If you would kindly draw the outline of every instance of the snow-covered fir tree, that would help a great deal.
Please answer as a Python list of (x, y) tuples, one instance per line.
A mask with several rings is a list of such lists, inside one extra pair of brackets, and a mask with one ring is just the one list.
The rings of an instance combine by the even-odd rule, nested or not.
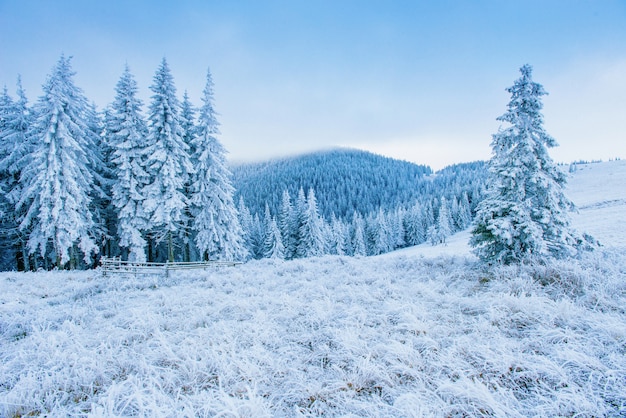
[(144, 143), (147, 133), (147, 128), (141, 112), (142, 102), (137, 96), (137, 84), (127, 65), (116, 87), (116, 96), (107, 114), (105, 125), (105, 136), (112, 151), (110, 157), (115, 180), (112, 189), (112, 202), (116, 210), (118, 219), (117, 236), (121, 247), (128, 249), (128, 260), (140, 262), (146, 261), (146, 241), (143, 233), (149, 229), (149, 216), (144, 207), (143, 189), (148, 183), (150, 178), (146, 170), (146, 151)]
[(299, 228), (299, 239), (296, 251), (298, 258), (313, 257), (323, 255), (325, 247), (325, 243), (323, 237), (323, 231), (322, 220), (319, 215), (317, 207), (317, 203), (313, 189), (309, 189), (302, 213), (301, 218), (301, 224)]
[(151, 182), (143, 188), (142, 194), (145, 198), (144, 207), (150, 217), (152, 232), (157, 241), (167, 241), (167, 257), (168, 261), (174, 261), (174, 240), (182, 234), (187, 220), (185, 216), (185, 212), (188, 202), (184, 192), (184, 188), (193, 169), (189, 154), (189, 147), (184, 141), (180, 115), (180, 103), (176, 96), (176, 87), (165, 57), (156, 72), (150, 89), (153, 93), (148, 115), (147, 158), (146, 166)]
[(402, 248), (406, 246), (405, 235), (406, 235), (404, 227), (404, 219), (406, 215), (406, 210), (399, 208), (393, 212), (388, 214), (389, 218), (390, 227), (391, 233), (391, 241), (393, 249)]
[(329, 246), (330, 247), (328, 252), (331, 254), (341, 255), (345, 255), (348, 251), (347, 240), (347, 227), (338, 219), (334, 215), (331, 217), (330, 228), (330, 236), (328, 240)]
[(109, 157), (112, 151), (108, 144), (104, 138), (104, 133), (105, 129), (103, 112), (98, 112), (96, 105), (90, 102), (86, 114), (87, 124), (93, 134), (89, 136), (91, 141), (88, 145), (88, 154), (90, 167), (94, 177), (91, 195), (91, 206), (90, 210), (93, 215), (96, 226), (95, 232), (97, 241), (99, 245), (101, 254), (110, 255), (104, 252), (110, 246), (115, 230), (115, 217), (111, 202), (111, 188), (114, 182), (112, 169), (109, 166)]
[(261, 258), (257, 257), (258, 249), (258, 241), (255, 232), (254, 220), (242, 197), (240, 197), (237, 208), (237, 212), (239, 220), (243, 233), (242, 235), (244, 247), (245, 247), (249, 256), (253, 258)]
[(30, 269), (27, 247), (26, 249), (27, 232), (19, 229), (19, 220), (23, 214), (17, 211), (15, 205), (21, 194), (21, 186), (19, 181), (25, 161), (23, 157), (31, 152), (31, 144), (27, 136), (27, 132), (32, 122), (32, 116), (20, 77), (17, 78), (17, 97), (15, 101), (10, 97), (5, 86), (0, 99), (0, 249), (2, 253), (0, 265), (0, 269), (10, 270), (8, 269), (26, 270)]
[(369, 254), (376, 255), (386, 253), (394, 249), (393, 241), (394, 241), (393, 231), (386, 213), (380, 208), (378, 212), (369, 216), (367, 219), (367, 226), (370, 248)]
[(192, 229), (195, 234), (195, 241), (203, 259), (214, 258), (230, 260), (245, 259), (246, 254), (242, 238), (243, 234), (233, 199), (234, 191), (230, 178), (231, 174), (227, 167), (226, 152), (216, 136), (219, 132), (219, 126), (213, 104), (213, 83), (211, 73), (207, 70), (207, 79), (202, 99), (203, 104), (199, 112), (197, 134), (192, 143), (196, 153), (192, 159), (195, 165), (190, 188), (191, 196)]
[(488, 183), (487, 197), (479, 204), (470, 244), (475, 248), (474, 253), (484, 261), (506, 263), (519, 262), (529, 258), (552, 256), (561, 257), (573, 254), (580, 241), (569, 226), (569, 212), (574, 206), (562, 191), (566, 180), (564, 173), (554, 164), (546, 149), (558, 144), (544, 129), (541, 97), (547, 94), (542, 85), (532, 81), (532, 66), (524, 65), (520, 70), (521, 76), (507, 91), (512, 95), (507, 110), (498, 120), (511, 125), (492, 136), (492, 157), (489, 163), (490, 175)]
[(419, 203), (416, 202), (413, 206), (406, 211), (404, 219), (405, 239), (406, 244), (413, 246), (425, 242), (426, 238), (426, 234), (422, 220), (422, 209)]
[(296, 222), (294, 210), (289, 192), (285, 189), (283, 190), (282, 199), (279, 211), (278, 220), (278, 225), (281, 232), (282, 240), (284, 246), (285, 256), (286, 259), (290, 259), (294, 258), (296, 250), (296, 243), (295, 243), (297, 236), (295, 229), (295, 222)]
[(428, 231), (429, 239), (433, 245), (446, 243), (446, 239), (452, 234), (452, 227), (451, 225), (452, 221), (448, 207), (447, 201), (445, 197), (441, 197), (439, 210), (436, 223), (429, 227)]
[[(187, 91), (185, 89), (181, 106), (181, 127), (183, 131), (183, 139), (189, 148), (189, 154), (194, 168), (197, 164), (197, 155), (195, 147), (192, 142), (196, 135), (196, 129), (195, 118), (196, 110), (191, 102)], [(193, 251), (192, 224), (193, 216), (191, 212), (191, 207), (189, 204), (185, 209), (185, 217), (186, 223), (182, 229), (183, 261), (191, 261)], [(191, 198), (191, 184), (192, 178), (190, 177), (184, 187), (184, 193), (189, 202)]]
[(354, 212), (353, 221), (352, 225), (353, 233), (352, 241), (353, 255), (358, 256), (367, 256), (367, 249), (365, 235), (365, 222), (362, 216), (358, 212)]
[[(7, 198), (8, 193), (13, 187), (13, 178), (8, 169), (8, 160), (13, 150), (13, 143), (6, 139), (9, 133), (8, 125), (14, 109), (14, 102), (5, 86), (0, 96), (0, 194), (0, 200)], [(3, 218), (8, 210), (3, 203), (0, 207), (0, 214)]]
[(285, 248), (283, 244), (281, 234), (275, 217), (272, 216), (269, 209), (269, 206), (266, 205), (265, 216), (264, 223), (265, 221), (265, 238), (263, 247), (264, 255), (263, 253), (264, 258), (279, 259), (285, 259)]
[(181, 104), (181, 110), (180, 114), (181, 118), (180, 124), (183, 132), (183, 140), (189, 145), (189, 152), (192, 157), (195, 155), (195, 149), (193, 144), (193, 140), (196, 136), (197, 132), (196, 121), (196, 110), (191, 102), (187, 91), (185, 90)]
[(472, 217), (469, 200), (467, 192), (463, 192), (460, 198), (455, 199), (456, 206), (456, 210), (452, 213), (455, 225), (458, 230), (462, 230), (466, 228), (470, 225), (472, 221)]
[(21, 230), (30, 230), (28, 245), (30, 253), (38, 251), (41, 256), (50, 256), (58, 267), (62, 267), (71, 259), (73, 268), (77, 261), (76, 247), (82, 251), (85, 262), (89, 262), (90, 256), (98, 251), (94, 237), (96, 226), (90, 210), (94, 179), (90, 145), (99, 142), (90, 126), (90, 109), (81, 89), (74, 84), (70, 59), (62, 55), (43, 87), (43, 92), (34, 109), (35, 119), (29, 131), (33, 141), (34, 149), (22, 158), (22, 171), (21, 175), (22, 193), (17, 205), (18, 209), (25, 208), (26, 212), (20, 226)]
[(32, 144), (27, 135), (28, 130), (33, 120), (33, 116), (28, 104), (24, 89), (23, 89), (20, 76), (18, 77), (17, 86), (17, 100), (14, 101), (9, 95), (5, 87), (3, 92), (0, 96), (0, 170), (10, 176), (9, 183), (4, 185), (7, 192), (19, 186), (18, 181), (23, 165), (28, 162), (23, 158), (32, 151)]
[(304, 222), (304, 214), (307, 209), (307, 203), (305, 194), (304, 190), (301, 186), (298, 190), (297, 195), (294, 202), (293, 211), (293, 237), (294, 253), (293, 258), (300, 258), (304, 256), (298, 253), (302, 250), (300, 242), (301, 242), (301, 229)]

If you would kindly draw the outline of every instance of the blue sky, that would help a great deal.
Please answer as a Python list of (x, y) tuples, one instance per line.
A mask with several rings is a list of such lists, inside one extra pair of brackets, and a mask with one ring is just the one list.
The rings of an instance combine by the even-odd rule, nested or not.
[(495, 119), (504, 112), (509, 98), (505, 90), (519, 75), (518, 69), (527, 62), (534, 66), (534, 78), (551, 94), (544, 99), (545, 128), (561, 145), (550, 152), (556, 161), (626, 157), (626, 1), (533, 0), (529, 1), (353, 1), (347, 0), (231, 1), (68, 1), (0, 0), (0, 82), (14, 92), (16, 76), (20, 73), (30, 101), (34, 103), (49, 72), (62, 53), (72, 56), (78, 86), (101, 108), (113, 100), (115, 85), (127, 62), (137, 79), (145, 105), (149, 100), (152, 77), (163, 56), (168, 59), (180, 96), (186, 89), (195, 105), (199, 105), (207, 68), (211, 69), (215, 84), (216, 105), (222, 125), (220, 138), (234, 160), (258, 160), (336, 146), (354, 147), (439, 168), (452, 163), (489, 158), (491, 136), (501, 125)]

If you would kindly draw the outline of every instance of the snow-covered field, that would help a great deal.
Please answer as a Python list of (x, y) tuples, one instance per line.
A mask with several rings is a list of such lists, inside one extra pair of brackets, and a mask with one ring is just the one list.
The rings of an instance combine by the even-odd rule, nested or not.
[(466, 245), (467, 233), (450, 238), (448, 246), (421, 246), (378, 257), (363, 258), (327, 257), (283, 262), (262, 259), (240, 266), (169, 277), (100, 276), (100, 272), (0, 273), (0, 416), (46, 415), (51, 416), (211, 416), (234, 417), (281, 416), (443, 416), (626, 416), (626, 280), (625, 215), (626, 163), (619, 161), (578, 167), (567, 193), (581, 207), (573, 222), (584, 227), (606, 246), (575, 261), (560, 261), (550, 265), (483, 269), (469, 253)]

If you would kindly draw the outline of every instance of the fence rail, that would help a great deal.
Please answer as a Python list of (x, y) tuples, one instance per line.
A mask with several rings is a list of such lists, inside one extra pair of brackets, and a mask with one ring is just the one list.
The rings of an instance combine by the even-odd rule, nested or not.
[(151, 274), (163, 274), (167, 277), (170, 271), (183, 270), (196, 270), (200, 269), (205, 270), (209, 268), (225, 266), (235, 266), (243, 263), (240, 262), (228, 261), (219, 261), (187, 262), (169, 262), (165, 263), (124, 261), (118, 258), (111, 258), (103, 257), (100, 261), (102, 269), (103, 277), (110, 273)]

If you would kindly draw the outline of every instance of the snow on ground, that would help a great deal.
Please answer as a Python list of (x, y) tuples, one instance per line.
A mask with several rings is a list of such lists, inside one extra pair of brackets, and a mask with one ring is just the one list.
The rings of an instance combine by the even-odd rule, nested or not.
[(471, 248), (468, 243), (470, 239), (470, 228), (448, 237), (445, 244), (433, 245), (427, 242), (416, 246), (406, 248), (390, 253), (379, 256), (382, 257), (394, 257), (398, 254), (419, 256), (423, 257), (456, 256), (474, 257), (471, 253)]
[[(440, 417), (459, 416), (626, 416), (626, 249), (608, 246), (577, 260), (558, 261), (546, 266), (513, 266), (487, 270), (469, 256), (437, 253), (459, 248), (466, 239), (461, 234), (430, 254), (413, 249), (371, 258), (324, 257), (285, 262), (268, 260), (254, 261), (241, 266), (160, 277), (104, 276), (98, 271), (76, 272), (0, 273), (0, 416), (191, 416), (253, 417), (262, 416)], [(603, 175), (619, 171), (620, 163), (610, 169), (590, 167)], [(589, 203), (617, 200), (599, 195)]]
[(592, 235), (606, 246), (613, 246), (626, 247), (626, 161), (619, 160), (602, 163), (576, 164), (576, 170), (569, 180), (566, 193), (578, 207), (578, 213), (572, 216), (573, 226)]

